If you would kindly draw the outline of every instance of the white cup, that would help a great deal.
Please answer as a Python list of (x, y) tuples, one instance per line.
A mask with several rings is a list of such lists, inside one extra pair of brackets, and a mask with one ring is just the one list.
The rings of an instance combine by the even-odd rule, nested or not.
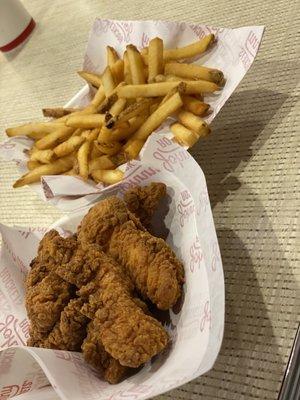
[(19, 0), (0, 0), (0, 51), (4, 52), (8, 52), (14, 49), (18, 46), (25, 41), (35, 27), (35, 22)]

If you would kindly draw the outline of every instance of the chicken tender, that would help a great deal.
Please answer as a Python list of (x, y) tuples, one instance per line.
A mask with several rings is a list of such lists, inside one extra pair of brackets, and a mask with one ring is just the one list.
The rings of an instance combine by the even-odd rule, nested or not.
[(59, 319), (61, 313), (70, 300), (74, 295), (73, 286), (61, 279), (55, 272), (51, 272), (44, 277), (41, 281), (32, 287), (28, 287), (26, 295), (26, 307), (28, 316), (31, 321), (31, 325), (32, 329), (42, 333), (48, 333)]
[(89, 243), (95, 243), (114, 257), (117, 261), (121, 263), (132, 280), (135, 286), (144, 298), (148, 298), (159, 308), (164, 310), (172, 307), (180, 296), (184, 279), (184, 271), (182, 263), (178, 260), (173, 252), (170, 248), (162, 239), (156, 238), (142, 228), (141, 225), (134, 215), (126, 208), (125, 202), (114, 196), (100, 202), (90, 209), (87, 215), (84, 217), (78, 230), (78, 239), (82, 242), (84, 246)]
[(105, 380), (113, 384), (120, 382), (128, 371), (128, 368), (120, 364), (119, 361), (110, 356), (105, 350), (93, 321), (91, 321), (88, 326), (87, 332), (87, 336), (83, 343), (82, 348), (83, 353), (86, 361), (95, 368), (99, 370), (102, 374)]
[(166, 194), (166, 186), (164, 183), (156, 182), (152, 182), (147, 186), (143, 187), (137, 186), (130, 189), (124, 194), (124, 200), (129, 211), (139, 218), (143, 226), (149, 228), (151, 221), (152, 216), (157, 208), (160, 201)]

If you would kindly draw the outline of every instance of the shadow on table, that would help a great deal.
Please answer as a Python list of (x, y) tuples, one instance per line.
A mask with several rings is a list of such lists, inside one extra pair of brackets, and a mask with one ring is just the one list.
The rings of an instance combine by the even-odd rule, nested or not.
[(283, 118), (289, 111), (286, 106), (284, 114), (279, 112), (288, 98), (285, 94), (268, 90), (248, 90), (234, 94), (230, 98), (212, 125), (213, 129), (213, 133), (206, 139), (201, 140), (192, 148), (191, 153), (201, 166), (206, 177), (212, 208), (218, 203), (224, 201), (229, 193), (237, 190), (241, 185), (238, 179), (239, 173), (243, 171), (247, 163), (272, 134)]

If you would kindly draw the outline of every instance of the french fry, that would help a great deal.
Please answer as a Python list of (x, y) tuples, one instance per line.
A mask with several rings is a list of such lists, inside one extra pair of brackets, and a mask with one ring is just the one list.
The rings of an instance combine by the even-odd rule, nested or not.
[(76, 128), (72, 134), (72, 138), (74, 136), (80, 136), (82, 132), (82, 129), (81, 128), (77, 128), (77, 130)]
[(59, 107), (57, 108), (43, 108), (42, 110), (44, 118), (45, 117), (56, 118), (60, 118), (71, 113), (79, 111), (82, 111), (82, 109), (78, 108), (67, 108)]
[(122, 112), (126, 105), (126, 101), (128, 101), (124, 98), (120, 98), (110, 107), (109, 112), (113, 117), (116, 117)]
[(155, 76), (153, 84), (155, 81), (155, 83), (159, 83), (164, 82), (167, 80), (165, 75), (161, 74), (158, 74), (160, 75)]
[(78, 174), (75, 168), (73, 166), (73, 168), (63, 173), (64, 175), (71, 176), (77, 176)]
[(149, 51), (148, 47), (145, 47), (140, 50), (140, 54), (143, 56), (148, 55), (148, 51)]
[(106, 46), (107, 60), (107, 65), (111, 67), (117, 60), (118, 62), (119, 57), (117, 52), (114, 48), (110, 46)]
[(204, 115), (206, 114), (210, 107), (209, 105), (193, 97), (189, 96), (184, 96), (182, 97), (184, 108), (184, 109), (193, 113), (194, 114), (199, 116)]
[(44, 164), (47, 164), (53, 161), (56, 157), (55, 153), (50, 149), (46, 149), (48, 150), (38, 150), (33, 153), (30, 157), (30, 160), (33, 161), (37, 161)]
[(89, 172), (89, 168), (88, 163), (90, 147), (90, 142), (86, 141), (80, 146), (80, 147), (77, 154), (77, 158), (79, 169), (79, 174), (82, 178), (86, 180), (88, 178)]
[(190, 129), (198, 134), (198, 136), (205, 136), (210, 133), (210, 129), (206, 122), (201, 118), (188, 111), (180, 111), (177, 116), (178, 117), (178, 121), (187, 128)]
[(182, 95), (185, 93), (186, 89), (186, 84), (183, 82), (179, 82), (179, 84), (169, 91), (164, 97), (160, 104), (161, 105), (163, 104), (171, 97), (176, 93), (178, 92), (181, 96)]
[(170, 129), (174, 136), (177, 142), (182, 145), (186, 145), (187, 147), (191, 147), (197, 142), (199, 138), (198, 134), (188, 129), (184, 126), (178, 123), (175, 123), (170, 125)]
[(104, 113), (108, 111), (118, 99), (118, 97), (116, 93), (114, 93), (112, 94), (106, 98), (105, 99), (100, 105), (98, 109), (98, 113)]
[(69, 127), (65, 127), (58, 129), (53, 132), (50, 133), (41, 139), (38, 140), (35, 144), (35, 145), (38, 149), (43, 150), (48, 149), (57, 145), (70, 137), (74, 131), (74, 129)]
[(84, 141), (84, 137), (78, 136), (71, 136), (71, 137), (57, 146), (53, 150), (57, 157), (62, 157), (67, 155), (70, 154), (78, 149)]
[(86, 71), (78, 71), (79, 76), (84, 79), (87, 83), (89, 83), (93, 86), (97, 88), (99, 88), (101, 85), (102, 84), (101, 79), (101, 75), (93, 73)]
[(148, 53), (148, 83), (150, 83), (154, 82), (154, 78), (158, 75), (163, 73), (164, 66), (163, 53), (163, 42), (161, 38), (156, 37), (149, 42)]
[[(170, 82), (154, 83), (149, 84), (133, 85), (129, 85), (118, 88), (117, 92), (119, 97), (131, 98), (144, 97), (159, 97), (164, 96), (171, 90), (178, 85), (178, 82), (174, 82)], [(202, 81), (186, 81), (186, 94), (194, 94), (206, 92), (208, 93), (213, 92), (218, 90), (219, 88), (215, 83), (206, 81)]]
[(114, 142), (110, 143), (97, 143), (97, 146), (100, 151), (104, 154), (109, 155), (114, 155), (117, 153), (118, 153), (122, 146), (121, 145), (119, 142)]
[(105, 95), (107, 97), (112, 94), (113, 91), (116, 86), (116, 83), (112, 74), (110, 67), (106, 67), (103, 74), (102, 75), (101, 79)]
[(123, 150), (125, 154), (127, 159), (136, 159), (140, 152), (145, 142), (144, 140), (134, 139), (133, 140), (131, 139), (123, 146)]
[(111, 66), (110, 65), (111, 72), (116, 83), (117, 84), (123, 81), (124, 79), (124, 64), (123, 60), (119, 59)]
[(196, 42), (186, 46), (180, 48), (172, 49), (165, 49), (163, 55), (164, 53), (164, 60), (173, 60), (188, 59), (199, 55), (205, 52), (215, 41), (215, 36), (214, 34), (210, 34)]
[(109, 156), (105, 155), (103, 155), (99, 157), (94, 159), (89, 162), (89, 174), (96, 170), (102, 170), (113, 169), (115, 168), (115, 164), (110, 160)]
[(112, 169), (114, 170), (99, 170), (93, 171), (91, 175), (96, 182), (101, 182), (107, 184), (114, 184), (122, 180), (124, 176), (123, 172), (117, 169)]
[(145, 83), (144, 66), (140, 53), (134, 45), (127, 45), (126, 47), (130, 68), (132, 79), (132, 83), (136, 85), (143, 84)]
[(74, 155), (70, 155), (59, 159), (49, 164), (42, 165), (32, 170), (24, 175), (14, 183), (13, 187), (15, 188), (30, 184), (39, 181), (42, 176), (47, 175), (55, 175), (63, 173), (71, 169), (73, 165), (74, 159)]
[(223, 73), (219, 70), (193, 64), (188, 64), (172, 62), (167, 64), (166, 62), (164, 71), (166, 75), (171, 74), (180, 77), (190, 79), (198, 79), (210, 81), (215, 83), (219, 85), (224, 81), (224, 77)]
[(6, 131), (7, 136), (11, 137), (16, 136), (26, 136), (30, 137), (34, 139), (45, 136), (45, 135), (54, 131), (61, 127), (65, 126), (64, 125), (55, 121), (50, 121), (52, 122), (36, 123), (30, 123), (18, 126), (17, 127), (7, 128)]
[(95, 105), (91, 104), (90, 104), (80, 111), (77, 111), (68, 115), (66, 115), (60, 118), (56, 119), (57, 120), (54, 122), (62, 123), (66, 124), (65, 123), (71, 115), (72, 116), (78, 116), (82, 115), (93, 114), (97, 112), (97, 108)]
[(103, 155), (103, 153), (98, 149), (97, 145), (97, 141), (94, 141), (91, 146), (92, 146), (91, 148), (90, 159), (92, 160), (99, 157)]
[(29, 160), (26, 165), (27, 165), (28, 170), (32, 170), (37, 168), (38, 167), (42, 165), (40, 162), (36, 161)]
[[(180, 60), (192, 58), (199, 55), (203, 53), (211, 47), (215, 42), (215, 34), (210, 34), (196, 42), (186, 46), (180, 48), (170, 49), (164, 49), (163, 54), (164, 61)], [(149, 54), (143, 51), (142, 57), (144, 64), (148, 65), (148, 61)]]
[(117, 119), (117, 124), (121, 123), (122, 122), (127, 121), (132, 118), (140, 114), (142, 114), (149, 111), (149, 107), (156, 101), (152, 99), (142, 99), (141, 101), (131, 104), (124, 110), (120, 113)]
[(97, 109), (100, 105), (105, 99), (105, 94), (104, 89), (102, 85), (103, 84), (99, 85), (98, 89), (91, 102), (91, 105), (95, 107)]
[(130, 65), (129, 63), (127, 51), (125, 51), (123, 56), (124, 64), (124, 79), (127, 85), (128, 84), (132, 84), (132, 78), (130, 69)]
[(114, 129), (102, 128), (98, 138), (99, 143), (104, 142), (109, 143), (119, 141), (126, 139), (138, 129), (145, 121), (147, 117), (147, 114), (143, 114), (136, 117), (131, 118), (130, 120), (125, 122), (126, 125), (121, 126), (121, 125)]
[(179, 93), (177, 92), (164, 103), (159, 106), (156, 111), (153, 112), (144, 123), (134, 134), (130, 140), (134, 140), (136, 139), (140, 140), (145, 141), (150, 134), (161, 125), (161, 123), (179, 109), (183, 104)]
[(87, 130), (83, 132), (82, 131), (81, 137), (90, 142), (92, 142), (96, 140), (99, 134), (100, 130), (99, 128), (95, 128), (91, 130)]
[(67, 119), (66, 124), (68, 127), (79, 128), (89, 129), (94, 128), (100, 128), (105, 122), (105, 114), (91, 114), (89, 115), (80, 115), (72, 116), (72, 115)]

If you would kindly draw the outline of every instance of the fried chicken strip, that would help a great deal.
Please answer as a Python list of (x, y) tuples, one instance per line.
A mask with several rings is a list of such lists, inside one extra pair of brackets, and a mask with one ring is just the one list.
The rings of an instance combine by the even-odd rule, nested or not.
[[(61, 271), (67, 271), (61, 276), (70, 282), (75, 283), (79, 269), (85, 275), (84, 271), (97, 271), (93, 279), (78, 291), (78, 295), (86, 301), (80, 311), (93, 320), (93, 324), (89, 329), (89, 334), (82, 347), (85, 358), (89, 362), (90, 353), (84, 349), (90, 349), (88, 343), (90, 339), (98, 349), (103, 347), (111, 356), (119, 361), (121, 365), (135, 368), (146, 362), (163, 350), (168, 341), (168, 335), (160, 323), (150, 316), (145, 314), (143, 310), (134, 299), (132, 282), (124, 273), (121, 266), (94, 245), (86, 245), (84, 249), (79, 246), (68, 263), (62, 266)], [(103, 355), (98, 355), (101, 360)], [(94, 351), (92, 358), (94, 359)]]
[(92, 243), (96, 244), (113, 256), (117, 261), (121, 263), (132, 280), (135, 286), (144, 298), (148, 298), (159, 308), (164, 310), (170, 308), (175, 304), (181, 293), (181, 290), (184, 279), (184, 271), (182, 263), (177, 259), (174, 253), (166, 243), (161, 239), (155, 237), (141, 228), (141, 224), (137, 219), (127, 208), (124, 201), (114, 196), (100, 202), (90, 209), (88, 213), (83, 219), (78, 229), (78, 239), (82, 242), (83, 247), (87, 244)]
[(166, 194), (166, 186), (164, 183), (156, 182), (152, 182), (147, 186), (143, 187), (137, 186), (130, 189), (124, 194), (124, 200), (128, 209), (137, 217), (138, 217), (143, 225), (147, 228), (150, 226), (152, 216), (157, 208), (160, 201)]

